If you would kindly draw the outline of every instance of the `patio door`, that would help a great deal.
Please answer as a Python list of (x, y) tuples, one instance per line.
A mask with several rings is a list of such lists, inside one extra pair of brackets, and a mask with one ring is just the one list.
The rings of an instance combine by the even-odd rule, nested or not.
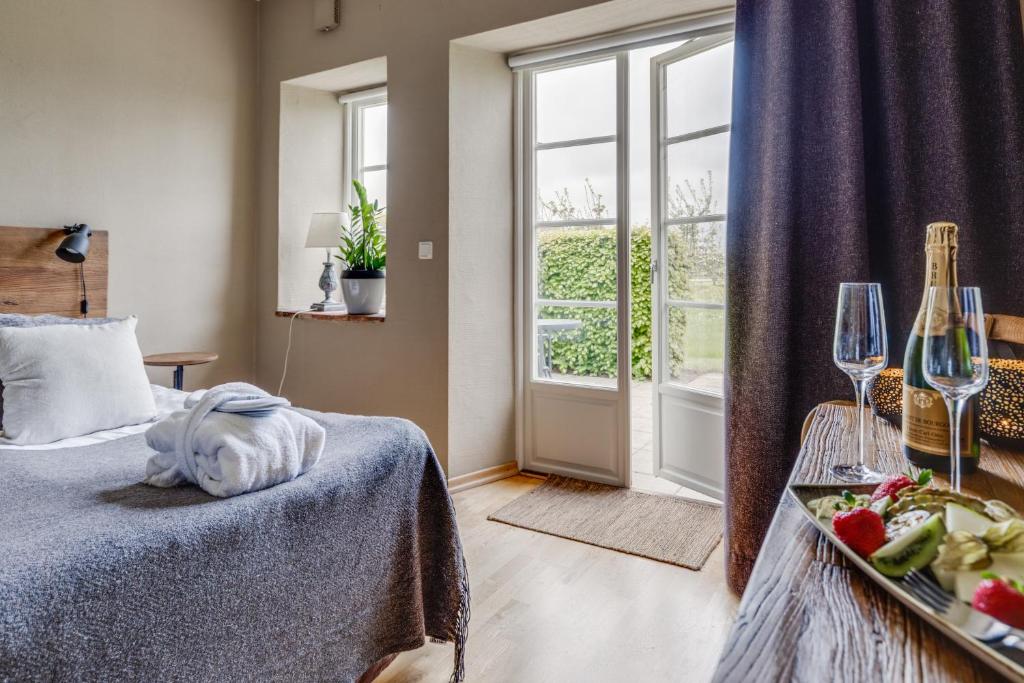
[(520, 465), (526, 469), (623, 486), (629, 485), (629, 386), (630, 382), (628, 197), (627, 184), (627, 55), (621, 54), (564, 62), (518, 72), (520, 166), (517, 180), (519, 187), (520, 264), (518, 290), (520, 294)]
[(724, 467), (724, 421), (723, 417), (725, 240), (731, 105), (732, 33), (721, 33), (695, 38), (651, 60), (652, 160), (652, 262), (655, 341), (654, 346), (654, 475), (718, 498), (723, 497)]

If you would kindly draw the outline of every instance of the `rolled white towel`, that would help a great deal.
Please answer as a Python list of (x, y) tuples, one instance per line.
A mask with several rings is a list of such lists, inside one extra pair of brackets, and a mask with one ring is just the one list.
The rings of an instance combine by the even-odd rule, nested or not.
[(193, 483), (214, 496), (227, 497), (266, 488), (298, 477), (315, 465), (324, 447), (325, 431), (319, 424), (289, 408), (290, 404), (286, 399), (272, 396), (260, 388), (244, 383), (229, 383), (191, 394), (185, 401), (185, 410), (177, 411), (154, 424), (146, 434), (147, 444), (156, 451), (147, 464), (145, 483), (159, 487)]

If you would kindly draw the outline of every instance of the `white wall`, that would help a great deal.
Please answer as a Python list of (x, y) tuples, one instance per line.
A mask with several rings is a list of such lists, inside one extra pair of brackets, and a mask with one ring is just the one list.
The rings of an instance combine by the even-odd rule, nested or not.
[[(212, 350), (222, 355), (216, 364), (188, 369), (185, 380), (190, 387), (251, 376), (253, 357), (252, 296), (255, 210), (256, 122), (255, 104), (257, 9), (252, 0), (90, 0), (0, 0), (0, 225), (48, 226), (81, 221), (110, 232), (109, 310), (112, 315), (137, 314), (143, 353), (183, 350)], [(169, 385), (170, 373), (165, 369), (152, 371), (151, 377)]]
[(513, 76), (502, 54), (452, 43), (450, 51), (449, 96), (449, 236), (448, 443), (449, 476), (458, 476), (515, 460), (514, 306), (513, 120)]
[[(325, 255), (324, 249), (306, 249), (305, 243), (312, 212), (341, 211), (343, 119), (343, 108), (332, 92), (282, 83), (280, 87), (281, 110), (280, 117), (279, 221), (278, 244), (278, 308), (289, 310), (302, 310), (323, 299), (323, 292), (317, 287)], [(331, 297), (337, 301), (341, 294), (336, 290)]]

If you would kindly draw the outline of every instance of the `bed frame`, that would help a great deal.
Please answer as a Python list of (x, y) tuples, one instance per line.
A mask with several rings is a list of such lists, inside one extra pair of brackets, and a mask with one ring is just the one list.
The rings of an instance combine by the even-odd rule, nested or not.
[[(52, 314), (70, 317), (81, 317), (82, 290), (80, 266), (63, 261), (56, 256), (55, 251), (66, 234), (62, 228), (10, 227), (0, 225), (0, 313), (41, 314)], [(107, 314), (108, 296), (108, 232), (94, 229), (87, 260), (82, 264), (90, 308), (89, 316), (102, 317)]]

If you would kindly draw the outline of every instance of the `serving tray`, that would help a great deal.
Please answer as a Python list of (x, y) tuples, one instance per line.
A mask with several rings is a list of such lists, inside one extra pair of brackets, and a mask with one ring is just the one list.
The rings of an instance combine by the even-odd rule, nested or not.
[(877, 485), (790, 484), (787, 490), (807, 519), (823, 534), (854, 564), (878, 585), (922, 618), (997, 671), (1012, 679), (1024, 681), (1024, 665), (1009, 656), (1007, 652), (988, 645), (972, 637), (922, 602), (906, 589), (900, 581), (881, 574), (871, 564), (840, 541), (833, 532), (830, 520), (819, 520), (807, 506), (808, 501), (831, 495), (840, 495), (844, 489), (856, 494), (872, 493)]

